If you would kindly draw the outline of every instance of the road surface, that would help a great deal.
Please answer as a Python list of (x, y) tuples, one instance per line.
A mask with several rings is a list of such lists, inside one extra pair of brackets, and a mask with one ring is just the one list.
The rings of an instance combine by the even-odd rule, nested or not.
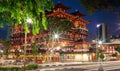
[(97, 70), (101, 67), (100, 66), (105, 70), (103, 71), (120, 71), (120, 61), (114, 61), (110, 62), (101, 62), (103, 63), (99, 62), (89, 62), (78, 64), (66, 64), (62, 65), (56, 64), (58, 65), (53, 64), (55, 65), (49, 65), (51, 66), (48, 65), (44, 67), (38, 67), (40, 68), (36, 70), (39, 71), (99, 71)]

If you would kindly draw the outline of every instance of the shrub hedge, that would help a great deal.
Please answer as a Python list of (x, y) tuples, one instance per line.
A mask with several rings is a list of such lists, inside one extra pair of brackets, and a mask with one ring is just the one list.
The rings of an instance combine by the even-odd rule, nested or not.
[[(0, 66), (0, 71), (23, 71), (24, 67), (5, 67)], [(28, 70), (33, 70), (38, 68), (38, 65), (36, 64), (30, 64), (26, 66), (25, 65), (25, 69)]]

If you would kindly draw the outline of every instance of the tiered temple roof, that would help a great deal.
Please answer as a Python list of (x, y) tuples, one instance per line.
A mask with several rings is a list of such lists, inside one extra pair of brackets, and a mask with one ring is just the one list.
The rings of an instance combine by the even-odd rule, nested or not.
[(58, 10), (56, 9), (60, 8), (64, 10), (66, 10), (70, 9), (70, 8), (64, 5), (60, 2), (54, 6), (53, 10)]

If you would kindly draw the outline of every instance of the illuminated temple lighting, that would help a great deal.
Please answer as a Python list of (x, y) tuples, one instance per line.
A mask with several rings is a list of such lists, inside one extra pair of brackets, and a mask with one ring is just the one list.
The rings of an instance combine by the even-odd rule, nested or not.
[[(42, 57), (40, 58), (43, 63), (48, 61), (50, 60), (55, 62), (56, 61), (60, 61), (62, 60), (61, 55), (61, 53), (62, 53), (63, 58), (66, 58), (67, 60), (67, 56), (71, 57), (73, 59), (71, 60), (80, 61), (84, 60), (81, 58), (84, 58), (88, 60), (89, 62), (88, 56), (89, 56), (88, 54), (83, 56), (82, 54), (84, 54), (85, 51), (83, 51), (83, 53), (80, 52), (85, 49), (89, 49), (89, 42), (86, 41), (87, 34), (87, 30), (88, 30), (86, 26), (89, 22), (87, 20), (80, 18), (85, 15), (83, 15), (83, 14), (78, 11), (76, 11), (72, 13), (68, 13), (65, 11), (69, 9), (69, 7), (65, 6), (61, 3), (59, 3), (53, 8), (53, 12), (51, 13), (46, 14), (46, 16), (47, 18), (52, 17), (57, 17), (66, 18), (70, 21), (72, 22), (74, 28), (71, 28), (71, 30), (65, 33), (64, 34), (60, 33), (57, 32), (57, 33), (53, 31), (55, 33), (51, 34), (50, 32), (52, 31), (49, 32), (43, 31), (39, 33), (39, 34), (34, 37), (34, 35), (28, 34), (27, 35), (27, 44), (29, 44), (29, 47), (24, 50), (29, 51), (25, 53), (28, 54), (32, 55), (31, 50), (32, 52), (32, 49), (28, 49), (33, 47), (31, 47), (32, 42), (36, 40), (36, 44), (37, 42), (40, 47), (41, 47), (39, 53), (41, 53)], [(21, 46), (24, 46), (24, 42), (25, 38), (24, 35), (23, 31), (24, 33), (23, 25), (19, 25), (19, 26), (15, 28), (13, 27), (12, 29), (14, 30), (13, 32), (15, 33), (12, 37), (12, 48), (16, 48), (16, 50), (19, 46), (21, 48), (18, 49), (22, 49), (20, 51), (22, 50), (23, 53), (23, 50)], [(31, 18), (28, 17), (26, 20), (27, 23), (30, 24), (33, 22)], [(41, 40), (41, 38), (43, 39), (45, 36), (45, 38), (48, 37), (48, 39), (50, 34), (50, 40), (46, 40)], [(20, 30), (21, 30), (20, 33), (16, 33), (15, 30), (15, 29)], [(59, 50), (61, 50), (64, 52), (61, 52), (60, 54)], [(79, 39), (84, 39), (84, 43), (82, 40)], [(75, 52), (75, 50), (78, 50), (78, 52)], [(77, 41), (73, 43), (72, 41)], [(57, 50), (58, 52), (54, 51)], [(20, 40), (21, 38), (22, 40), (22, 41)], [(25, 46), (28, 47), (28, 45)], [(75, 18), (78, 17), (77, 19)], [(18, 35), (20, 34), (21, 36)], [(20, 39), (15, 39), (18, 38)], [(78, 48), (81, 47), (83, 48)], [(17, 44), (18, 46), (16, 46)], [(79, 24), (80, 23), (82, 24)], [(75, 26), (76, 25), (78, 26)]]
[(59, 35), (58, 34), (54, 34), (54, 38), (57, 39), (59, 38)]
[(56, 50), (60, 50), (61, 49), (59, 45), (58, 47), (57, 45)]

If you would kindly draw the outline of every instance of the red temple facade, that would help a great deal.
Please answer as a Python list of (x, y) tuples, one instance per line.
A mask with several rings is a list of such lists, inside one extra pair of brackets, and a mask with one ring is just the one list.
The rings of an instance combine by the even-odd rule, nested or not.
[[(49, 31), (42, 31), (40, 34), (36, 35), (32, 35), (32, 33), (27, 34), (27, 42), (26, 53), (28, 58), (32, 58), (32, 52), (33, 50), (31, 46), (32, 46), (33, 41), (37, 42), (38, 47), (39, 51), (38, 59), (41, 59), (43, 63), (44, 62), (49, 62), (66, 61), (90, 61), (91, 59), (91, 57), (89, 53), (88, 53), (89, 51), (90, 43), (86, 41), (87, 34), (88, 30), (86, 26), (89, 22), (88, 21), (83, 19), (83, 18), (81, 17), (86, 16), (78, 11), (76, 11), (72, 13), (67, 13), (66, 11), (71, 8), (66, 6), (61, 3), (59, 3), (55, 5), (51, 13), (47, 13), (46, 16), (47, 18), (52, 17), (56, 17), (65, 18), (69, 20), (75, 26), (71, 27), (71, 29), (70, 31), (65, 33), (69, 39), (70, 40), (65, 40), (59, 39), (59, 41), (54, 41), (50, 42), (46, 40), (43, 39), (47, 37), (50, 35)], [(25, 37), (23, 26), (20, 23), (20, 25), (12, 27), (13, 31), (13, 33), (11, 35), (11, 42), (12, 46), (10, 51), (13, 56), (10, 57), (12, 58), (16, 58), (15, 51), (19, 51), (21, 55), (20, 54), (19, 58), (22, 58), (22, 53), (24, 53)], [(59, 49), (55, 48), (53, 49), (50, 47), (52, 47), (57, 44), (55, 43), (59, 44)]]

